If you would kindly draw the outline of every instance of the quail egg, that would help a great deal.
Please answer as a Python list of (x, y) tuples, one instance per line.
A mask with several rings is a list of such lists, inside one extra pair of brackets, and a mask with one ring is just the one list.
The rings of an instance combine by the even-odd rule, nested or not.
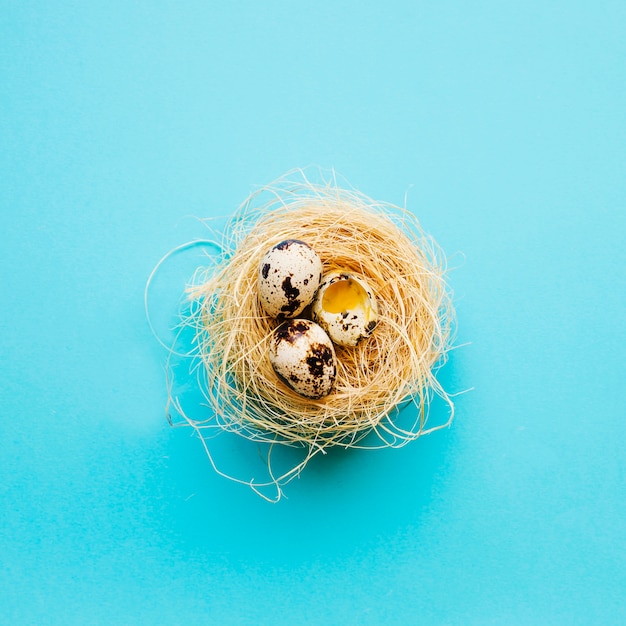
[(270, 362), (278, 376), (292, 389), (297, 393), (308, 398), (318, 399), (330, 394), (335, 381), (337, 366), (335, 351), (332, 343), (326, 332), (314, 322), (304, 319), (292, 319), (284, 322), (275, 330), (272, 336), (269, 349)]
[(341, 346), (355, 346), (360, 340), (369, 336), (377, 324), (378, 316), (378, 310), (377, 303), (371, 289), (364, 280), (346, 272), (332, 272), (324, 277), (316, 296), (312, 308), (313, 319), (324, 328), (334, 343)]
[(306, 243), (295, 239), (291, 239), (280, 242), (267, 252), (260, 263), (258, 274), (258, 291), (261, 304), (266, 313), (280, 319), (296, 317), (312, 300), (321, 281), (322, 271), (322, 261), (315, 251)]

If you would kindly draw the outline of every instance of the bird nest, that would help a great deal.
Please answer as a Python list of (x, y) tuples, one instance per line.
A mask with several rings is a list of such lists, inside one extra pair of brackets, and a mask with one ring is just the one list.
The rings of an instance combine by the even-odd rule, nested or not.
[[(185, 422), (195, 428), (210, 452), (203, 430), (217, 427), (272, 446), (283, 444), (304, 448), (304, 458), (277, 477), (270, 467), (270, 481), (281, 495), (281, 486), (300, 472), (312, 456), (333, 446), (356, 447), (397, 447), (451, 423), (453, 403), (434, 375), (444, 361), (452, 339), (453, 308), (445, 279), (446, 261), (433, 239), (424, 233), (414, 215), (402, 208), (374, 201), (356, 191), (289, 177), (252, 195), (226, 225), (217, 254), (208, 267), (197, 270), (188, 289), (190, 307), (182, 325), (193, 330), (192, 355), (198, 365), (200, 386), (211, 411), (208, 419), (194, 420), (180, 410)], [(334, 271), (347, 272), (363, 278), (372, 290), (378, 304), (378, 322), (372, 334), (353, 347), (336, 346), (337, 368), (333, 391), (324, 397), (315, 400), (299, 395), (278, 376), (269, 360), (269, 342), (279, 322), (264, 312), (258, 298), (259, 265), (269, 248), (288, 238), (304, 241), (320, 256), (325, 274)], [(449, 405), (449, 420), (432, 428), (427, 425), (430, 402), (436, 394)], [(411, 403), (417, 407), (408, 423), (402, 409)]]

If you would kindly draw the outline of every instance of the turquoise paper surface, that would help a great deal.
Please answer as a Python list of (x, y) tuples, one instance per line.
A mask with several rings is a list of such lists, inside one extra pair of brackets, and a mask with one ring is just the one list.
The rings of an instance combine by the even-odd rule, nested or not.
[[(0, 391), (4, 413), (0, 423), (0, 622), (8, 624), (623, 624), (626, 620), (626, 482), (624, 367), (626, 335), (626, 5), (621, 2), (317, 2), (3, 2), (0, 14), (0, 287)], [(294, 167), (333, 168), (364, 194), (408, 207), (448, 253), (458, 321), (458, 346), (439, 376), (450, 393), (473, 390), (457, 397), (454, 425), (397, 451), (336, 451), (315, 461), (286, 490), (287, 497), (275, 506), (216, 474), (190, 430), (169, 428), (165, 416), (165, 353), (150, 333), (143, 311), (143, 284), (165, 252), (206, 232), (195, 219), (230, 215), (254, 187), (268, 183)], [(181, 255), (165, 266), (154, 286), (152, 307), (157, 328), (174, 325), (182, 291), (200, 257)], [(246, 443), (228, 440), (217, 449), (230, 468), (245, 471), (251, 461)]]

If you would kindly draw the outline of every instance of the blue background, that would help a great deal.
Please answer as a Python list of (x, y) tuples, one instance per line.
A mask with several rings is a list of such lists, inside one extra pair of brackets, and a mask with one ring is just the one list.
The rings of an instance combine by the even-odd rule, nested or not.
[[(626, 342), (626, 4), (622, 2), (316, 2), (0, 2), (0, 232), (2, 238), (0, 344), (2, 418), (0, 424), (0, 622), (15, 624), (617, 624), (626, 622), (626, 457), (624, 431), (624, 358)], [(397, 451), (335, 453), (312, 464), (277, 506), (216, 475), (190, 431), (170, 429), (165, 420), (164, 353), (150, 334), (143, 314), (143, 284), (161, 254), (204, 231), (191, 217), (230, 214), (254, 187), (308, 163), (334, 168), (371, 197), (408, 205), (449, 254), (461, 344), (440, 376), (450, 391), (474, 390), (458, 397), (454, 426)], [(173, 321), (184, 272), (174, 264), (155, 291), (161, 322)]]

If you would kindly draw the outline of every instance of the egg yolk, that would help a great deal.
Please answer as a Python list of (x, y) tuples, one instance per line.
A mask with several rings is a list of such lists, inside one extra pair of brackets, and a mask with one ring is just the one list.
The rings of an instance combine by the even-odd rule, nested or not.
[(324, 292), (322, 303), (322, 308), (329, 313), (344, 313), (359, 308), (366, 308), (368, 301), (368, 297), (364, 288), (358, 283), (350, 278), (343, 280), (339, 280), (328, 286)]

